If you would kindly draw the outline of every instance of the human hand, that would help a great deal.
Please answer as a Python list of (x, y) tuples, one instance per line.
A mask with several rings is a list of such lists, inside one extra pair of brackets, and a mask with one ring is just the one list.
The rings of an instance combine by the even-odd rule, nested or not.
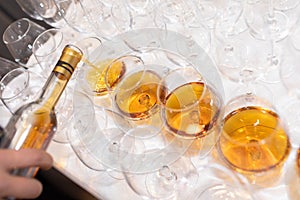
[(52, 157), (46, 152), (42, 150), (32, 149), (23, 149), (19, 150), (5, 149), (0, 149), (0, 199), (7, 197), (13, 197), (19, 199), (31, 199), (36, 198), (41, 194), (42, 190), (42, 184), (37, 179), (29, 177), (24, 177), (11, 175), (10, 172), (15, 169), (31, 167), (38, 167), (42, 169), (47, 169), (51, 168), (53, 161)]

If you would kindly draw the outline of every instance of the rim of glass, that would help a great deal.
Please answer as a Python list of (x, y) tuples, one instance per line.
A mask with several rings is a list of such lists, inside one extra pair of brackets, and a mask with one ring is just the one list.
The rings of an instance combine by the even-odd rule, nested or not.
[[(32, 47), (32, 51), (35, 57), (42, 57), (47, 56), (51, 54), (56, 51), (57, 47), (62, 44), (62, 42), (64, 38), (63, 33), (60, 29), (56, 28), (52, 28), (44, 31), (40, 34), (38, 36), (34, 41)], [(41, 54), (37, 53), (40, 48), (46, 49), (42, 46), (44, 46), (44, 44), (40, 45), (39, 42), (40, 39), (44, 39), (46, 36), (49, 41), (50, 37), (58, 37), (54, 39), (55, 41), (55, 46), (52, 48), (51, 49), (47, 48), (47, 51)], [(56, 35), (59, 34), (58, 36)], [(57, 41), (55, 40), (59, 40)]]
[[(0, 81), (0, 98), (3, 100), (9, 100), (14, 98), (18, 96), (23, 93), (23, 90), (21, 90), (17, 93), (12, 96), (6, 97), (2, 97), (4, 91), (6, 87), (6, 84), (13, 80), (13, 79), (24, 74), (25, 74), (26, 84), (24, 85), (24, 89), (26, 89), (29, 85), (30, 78), (30, 74), (28, 70), (24, 68), (20, 67), (21, 68), (17, 68), (13, 69), (3, 76), (1, 80)], [(7, 78), (11, 78), (9, 77), (14, 78), (12, 79), (6, 80)]]
[[(160, 105), (162, 105), (164, 109), (171, 111), (177, 112), (181, 111), (185, 111), (190, 109), (200, 103), (201, 99), (203, 98), (207, 91), (207, 83), (204, 78), (195, 68), (191, 67), (182, 67), (184, 68), (179, 68), (169, 71), (161, 81), (159, 84), (157, 91), (158, 100)], [(166, 106), (166, 101), (169, 93), (170, 94), (174, 91), (183, 86), (184, 85), (179, 85), (176, 87), (172, 89), (172, 91), (167, 92), (168, 94), (161, 98), (160, 96), (160, 92), (162, 91), (166, 91), (163, 89), (167, 89), (165, 86), (165, 78), (173, 73), (176, 73), (181, 74), (177, 72), (182, 70), (192, 70), (196, 73), (199, 74), (202, 79), (197, 82), (204, 84), (203, 85), (203, 92), (202, 92), (200, 97), (191, 104), (183, 108), (171, 108)], [(196, 81), (187, 81), (187, 82), (183, 84), (186, 85)]]
[[(29, 30), (29, 26), (31, 22), (28, 18), (23, 18), (19, 19), (10, 24), (5, 30), (3, 34), (3, 42), (6, 44), (12, 44), (17, 42), (20, 41)], [(18, 38), (14, 40), (8, 40), (8, 38), (12, 39), (11, 38), (10, 36), (9, 38), (9, 31), (12, 27), (19, 23), (26, 23), (22, 25), (25, 26), (26, 26), (26, 30), (22, 33), (21, 37), (16, 37)]]

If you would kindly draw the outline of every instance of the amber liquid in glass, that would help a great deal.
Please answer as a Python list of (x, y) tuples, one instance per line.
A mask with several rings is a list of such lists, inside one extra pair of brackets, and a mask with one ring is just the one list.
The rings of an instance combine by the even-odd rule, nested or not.
[(168, 127), (173, 133), (182, 137), (189, 138), (194, 138), (203, 137), (209, 134), (209, 130), (213, 128), (216, 122), (220, 112), (220, 101), (215, 93), (207, 87), (201, 82), (192, 82), (181, 86), (177, 88), (171, 93), (167, 97), (165, 103), (166, 108), (164, 112), (164, 116)]
[(282, 165), (288, 156), (291, 148), (288, 136), (277, 114), (269, 110), (259, 107), (251, 106), (249, 107), (245, 107), (232, 112), (226, 116), (223, 127), (222, 134), (220, 140), (220, 150), (221, 154), (230, 165), (236, 170), (243, 173), (262, 172), (267, 171), (278, 166), (282, 166)]
[[(108, 87), (112, 90), (124, 75), (126, 68), (125, 64), (124, 63), (120, 61), (116, 61), (112, 63), (111, 64), (112, 60), (107, 60), (99, 63), (92, 68), (87, 72), (86, 79), (88, 82), (90, 86), (97, 96), (102, 96), (107, 94), (108, 92)], [(106, 77), (107, 75), (106, 80), (105, 79), (105, 75)]]
[(298, 174), (300, 177), (300, 147), (297, 152), (297, 158), (296, 162), (297, 166)]
[(136, 120), (144, 119), (148, 118), (158, 111), (158, 105), (157, 92), (158, 88), (161, 77), (153, 71), (149, 70), (137, 72), (127, 77), (121, 84), (116, 92), (115, 101), (118, 108), (120, 112), (126, 116)]
[[(64, 49), (60, 58), (46, 82), (38, 99), (20, 107), (10, 119), (6, 127), (7, 133), (1, 142), (0, 146), (3, 148), (9, 148), (17, 150), (24, 148), (46, 149), (57, 130), (57, 120), (54, 109), (61, 95), (82, 57), (82, 53), (76, 46), (67, 45)], [(10, 172), (15, 175), (22, 176), (33, 177), (39, 169), (36, 167), (28, 167), (30, 168), (16, 169)]]

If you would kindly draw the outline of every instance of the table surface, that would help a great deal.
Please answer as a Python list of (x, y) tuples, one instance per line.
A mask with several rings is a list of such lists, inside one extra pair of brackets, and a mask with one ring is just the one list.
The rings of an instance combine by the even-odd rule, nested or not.
[[(142, 198), (132, 191), (120, 173), (115, 175), (119, 178), (114, 178), (105, 171), (98, 171), (91, 169), (84, 165), (74, 152), (69, 143), (60, 143), (52, 141), (47, 151), (54, 157), (54, 167), (93, 195), (103, 200), (114, 200), (120, 198), (120, 197), (125, 200), (137, 200)], [(300, 194), (299, 190), (300, 186), (300, 182), (299, 177), (296, 173), (295, 164), (296, 160), (297, 146), (294, 145), (286, 163), (284, 166), (284, 172), (277, 182), (272, 186), (264, 188), (256, 188), (256, 198), (262, 200), (268, 199), (279, 200), (293, 200), (300, 199)], [(273, 95), (272, 101), (280, 113), (284, 113), (285, 106), (289, 101), (289, 96), (281, 81), (276, 83), (271, 83), (265, 84), (270, 88), (272, 88)], [(234, 88), (236, 88), (236, 83), (230, 81), (220, 74), (225, 91), (225, 102), (227, 102), (231, 97)], [(9, 115), (3, 105), (0, 105), (0, 111), (1, 115), (0, 120), (0, 124), (3, 125), (7, 123)], [(277, 44), (280, 48), (285, 48), (288, 42), (288, 38), (287, 38)], [(71, 29), (66, 28), (65, 32), (72, 32)], [(287, 121), (289, 120), (288, 116), (285, 116)], [(86, 37), (86, 35), (82, 35), (80, 37)], [(214, 52), (208, 52), (208, 54), (212, 54)]]

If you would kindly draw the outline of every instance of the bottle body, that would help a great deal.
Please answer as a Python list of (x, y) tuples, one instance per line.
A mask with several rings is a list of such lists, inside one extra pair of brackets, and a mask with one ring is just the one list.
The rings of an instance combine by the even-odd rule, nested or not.
[[(81, 58), (82, 54), (79, 49), (72, 47), (66, 46), (60, 59), (42, 89), (40, 97), (35, 101), (20, 107), (10, 119), (5, 129), (6, 133), (0, 144), (0, 148), (8, 148), (18, 150), (24, 148), (46, 149), (48, 146), (57, 129), (57, 121), (54, 109), (74, 70)], [(32, 177), (34, 177), (39, 168), (35, 168), (17, 169), (10, 173), (14, 175)]]

